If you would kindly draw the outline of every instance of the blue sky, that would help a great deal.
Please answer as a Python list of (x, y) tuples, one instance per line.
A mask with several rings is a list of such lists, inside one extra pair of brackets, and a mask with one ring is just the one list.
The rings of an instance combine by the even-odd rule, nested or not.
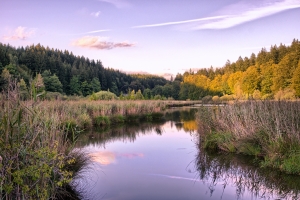
[(223, 67), (227, 60), (235, 61), (240, 57), (250, 56), (252, 52), (257, 53), (263, 47), (268, 48), (272, 45), (281, 43), (289, 45), (294, 38), (300, 39), (300, 0), (63, 0), (59, 1), (33, 0), (0, 0), (0, 42), (16, 46), (25, 46), (38, 43), (51, 48), (71, 51), (76, 55), (82, 55), (91, 59), (101, 60), (104, 66), (113, 68), (128, 72), (145, 72), (155, 74), (173, 74), (182, 73), (190, 69), (196, 69), (208, 67)]

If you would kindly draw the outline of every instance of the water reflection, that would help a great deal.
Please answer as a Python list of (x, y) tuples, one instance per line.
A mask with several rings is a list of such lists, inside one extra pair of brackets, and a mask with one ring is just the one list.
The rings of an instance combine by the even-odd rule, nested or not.
[(111, 164), (116, 163), (116, 161), (118, 157), (129, 158), (144, 157), (144, 154), (142, 153), (118, 153), (107, 151), (99, 151), (97, 152), (89, 153), (90, 158), (91, 156), (92, 161), (97, 162), (103, 165), (107, 165)]
[(183, 108), (176, 110), (168, 110), (165, 114), (164, 120), (160, 122), (125, 125), (107, 130), (94, 131), (83, 136), (78, 143), (78, 148), (84, 148), (89, 154), (94, 162), (90, 172), (84, 174), (86, 182), (85, 186), (89, 189), (85, 199), (192, 199), (221, 199), (225, 200), (238, 199), (299, 199), (300, 181), (299, 177), (285, 175), (273, 170), (257, 168), (251, 157), (238, 156), (227, 154), (215, 154), (203, 151), (198, 144), (199, 140), (197, 132), (197, 125), (195, 121), (195, 114), (198, 109)]
[(253, 199), (300, 199), (299, 191), (300, 189), (300, 176), (295, 176), (287, 175), (275, 170), (259, 168), (256, 162), (255, 164), (253, 158), (254, 157), (240, 156), (229, 154), (218, 154), (207, 152), (201, 152), (201, 151), (199, 146), (199, 153), (196, 159), (196, 166), (199, 173), (199, 179), (206, 181), (209, 185), (210, 194), (212, 195), (217, 187), (221, 185), (223, 188), (222, 194), (226, 193), (226, 186), (234, 187), (236, 192), (236, 199), (249, 199), (250, 197)]
[(195, 114), (198, 110), (194, 108), (185, 107), (180, 109), (179, 108), (168, 110), (164, 113), (164, 117), (159, 121), (152, 122), (150, 123), (128, 124), (121, 125), (118, 127), (109, 128), (105, 129), (97, 129), (90, 132), (82, 135), (77, 143), (77, 147), (82, 147), (86, 145), (94, 144), (101, 145), (105, 147), (105, 144), (115, 142), (113, 141), (133, 142), (139, 137), (145, 135), (151, 135), (153, 131), (158, 135), (162, 135), (164, 131), (164, 126), (166, 122), (170, 122), (171, 128), (176, 127), (177, 131), (181, 131), (182, 129), (186, 132), (192, 133), (197, 130), (197, 125), (195, 119)]

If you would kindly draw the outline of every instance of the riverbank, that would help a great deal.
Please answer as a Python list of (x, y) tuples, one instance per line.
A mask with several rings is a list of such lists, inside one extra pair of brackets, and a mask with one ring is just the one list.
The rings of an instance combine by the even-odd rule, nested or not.
[(269, 167), (278, 169), (288, 174), (295, 174), (300, 175), (300, 101), (246, 101), (248, 102), (237, 103), (220, 107), (203, 107), (197, 116), (198, 121), (201, 145), (203, 148), (215, 151), (220, 151), (255, 156), (260, 162), (260, 167)]
[(137, 123), (142, 120), (153, 121), (162, 117), (161, 112), (174, 105), (183, 105), (190, 104), (193, 102), (179, 101), (92, 101), (87, 100), (71, 101), (21, 101), (19, 97), (18, 87), (15, 83), (11, 83), (10, 90), (3, 93), (0, 99), (0, 172), (0, 199), (80, 199), (81, 191), (75, 191), (72, 182), (74, 182), (90, 160), (83, 152), (72, 150), (80, 133), (84, 130), (100, 127), (112, 126), (117, 124), (133, 122)]

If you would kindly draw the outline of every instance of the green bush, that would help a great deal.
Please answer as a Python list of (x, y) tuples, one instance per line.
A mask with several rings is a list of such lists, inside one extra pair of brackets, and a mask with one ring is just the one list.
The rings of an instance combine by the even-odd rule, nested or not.
[(115, 100), (119, 98), (113, 93), (108, 91), (99, 91), (101, 92), (94, 93), (90, 96), (90, 100)]
[(106, 126), (111, 124), (109, 123), (111, 123), (109, 118), (106, 116), (99, 116), (94, 119), (94, 124), (98, 126)]

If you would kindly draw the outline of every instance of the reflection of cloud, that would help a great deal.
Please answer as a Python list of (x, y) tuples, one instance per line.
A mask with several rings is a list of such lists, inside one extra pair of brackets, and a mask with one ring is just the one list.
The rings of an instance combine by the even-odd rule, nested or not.
[(25, 40), (34, 35), (35, 33), (35, 29), (30, 29), (25, 27), (19, 26), (18, 28), (13, 31), (10, 35), (2, 37), (5, 39), (3, 40)]
[(99, 163), (103, 165), (108, 165), (116, 162), (116, 155), (112, 152), (96, 152), (88, 154), (90, 155), (92, 160)]
[(140, 158), (144, 157), (144, 154), (142, 153), (118, 153), (110, 152), (104, 151), (106, 152), (98, 152), (90, 153), (91, 159), (95, 162), (97, 162), (103, 165), (108, 165), (114, 163), (116, 163), (116, 158), (126, 158), (130, 159), (140, 157)]
[(126, 153), (122, 154), (118, 154), (118, 157), (132, 158), (139, 157), (144, 157), (144, 154), (142, 153)]
[(140, 28), (153, 27), (173, 25), (185, 24), (178, 28), (185, 30), (189, 30), (212, 29), (223, 29), (228, 28), (251, 21), (268, 16), (284, 11), (289, 9), (300, 8), (300, 0), (271, 0), (251, 1), (239, 1), (238, 3), (227, 6), (222, 9), (218, 11), (216, 16), (206, 17), (197, 19), (181, 21), (161, 23), (157, 24), (135, 26), (131, 28)]
[(135, 44), (128, 42), (109, 42), (108, 43), (107, 38), (96, 36), (85, 36), (76, 40), (72, 43), (73, 46), (77, 46), (86, 48), (101, 49), (99, 50), (106, 49), (120, 48), (127, 47), (134, 47), (135, 45)]
[(101, 13), (101, 11), (97, 11), (99, 12), (92, 12), (90, 15), (97, 18), (97, 16), (98, 18)]
[(157, 176), (164, 177), (172, 179), (187, 180), (195, 182), (199, 182), (201, 181), (194, 178), (190, 178), (182, 177), (174, 176), (159, 174), (150, 174), (148, 175)]

